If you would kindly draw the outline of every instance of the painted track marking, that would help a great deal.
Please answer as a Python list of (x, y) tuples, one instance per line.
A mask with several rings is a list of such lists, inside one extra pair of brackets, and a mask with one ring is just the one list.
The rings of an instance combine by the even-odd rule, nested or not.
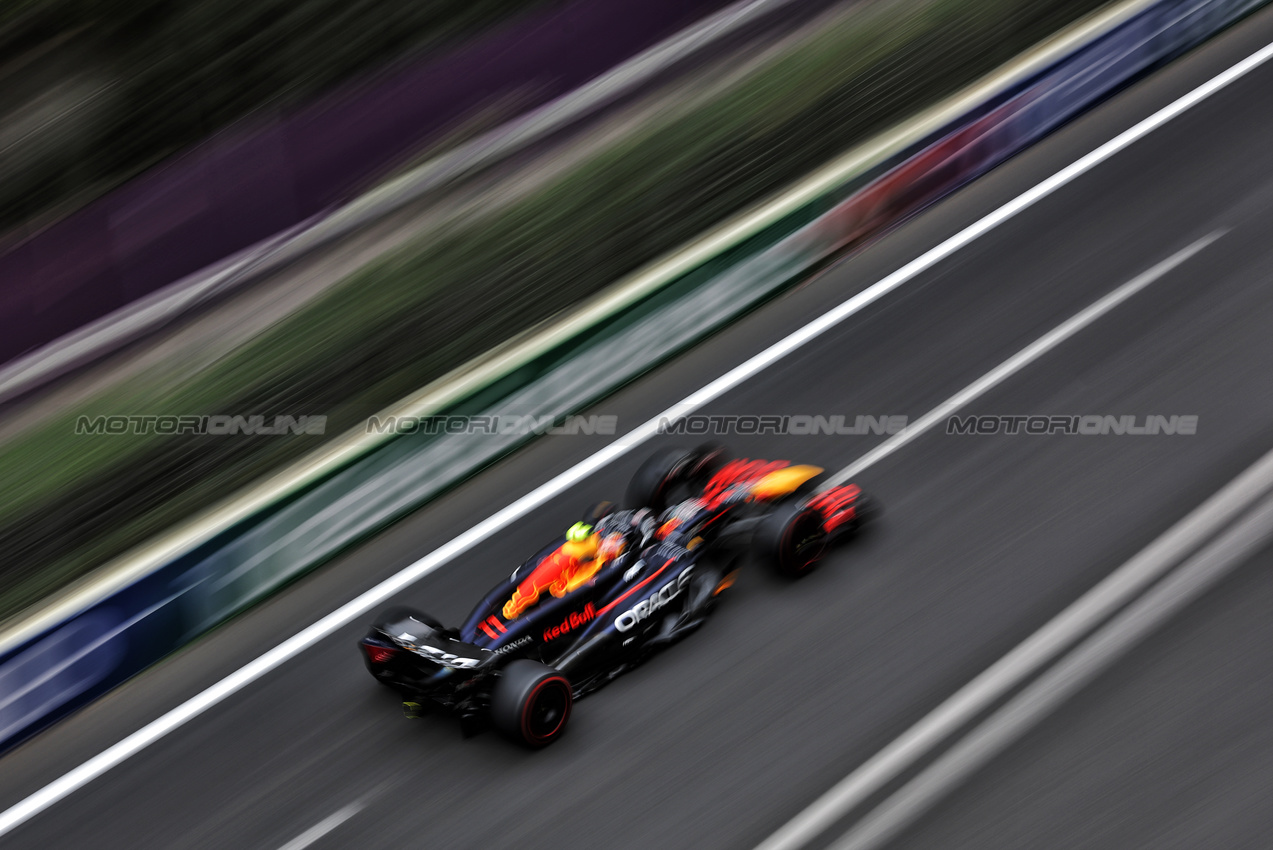
[(1273, 500), (1266, 498), (1259, 506), (1104, 626), (1054, 666), (990, 716), (935, 761), (869, 813), (831, 845), (830, 850), (876, 850), (921, 817), (971, 775), (1055, 711), (1059, 706), (1125, 655), (1153, 632), (1273, 540)]
[(279, 850), (303, 850), (308, 847), (358, 813), (365, 805), (361, 802), (355, 802), (341, 809), (324, 819), (282, 846)]

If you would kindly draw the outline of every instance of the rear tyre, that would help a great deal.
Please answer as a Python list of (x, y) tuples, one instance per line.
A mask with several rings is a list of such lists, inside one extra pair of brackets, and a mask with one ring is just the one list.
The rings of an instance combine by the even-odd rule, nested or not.
[(728, 460), (728, 453), (723, 447), (713, 444), (705, 444), (691, 450), (677, 447), (662, 449), (650, 456), (637, 470), (630, 482), (625, 495), (625, 506), (631, 509), (647, 507), (656, 512), (661, 512), (674, 502), (697, 493), (702, 487)]
[(828, 540), (821, 513), (798, 502), (779, 504), (757, 529), (755, 541), (760, 555), (782, 574), (792, 577), (802, 576), (813, 570), (826, 550)]
[(562, 674), (544, 664), (528, 659), (517, 659), (505, 666), (493, 689), (491, 703), (491, 718), (493, 725), (509, 738), (532, 748), (539, 748), (550, 744), (562, 734), (570, 715), (573, 701), (571, 684)]

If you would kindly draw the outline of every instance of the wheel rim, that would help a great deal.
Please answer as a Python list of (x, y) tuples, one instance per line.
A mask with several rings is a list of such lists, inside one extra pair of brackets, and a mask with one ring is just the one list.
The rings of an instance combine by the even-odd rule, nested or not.
[(822, 532), (819, 518), (812, 514), (803, 514), (791, 524), (787, 537), (786, 560), (793, 571), (801, 572), (807, 569), (818, 560), (825, 548), (825, 536)]
[(527, 703), (523, 719), (523, 729), (530, 740), (540, 742), (548, 740), (555, 736), (563, 726), (570, 711), (571, 699), (569, 686), (563, 679), (549, 679), (539, 684)]

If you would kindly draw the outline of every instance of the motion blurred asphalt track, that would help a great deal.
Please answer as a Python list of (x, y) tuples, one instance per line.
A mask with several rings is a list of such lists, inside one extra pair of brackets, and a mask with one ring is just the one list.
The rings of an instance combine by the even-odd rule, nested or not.
[[(353, 643), (364, 626), (350, 626), (3, 837), (5, 848), (279, 848), (352, 803), (363, 807), (312, 847), (750, 848), (1273, 446), (1273, 66), (1263, 66), (708, 407), (708, 414), (922, 414), (1104, 294), (1206, 234), (1230, 227), (1220, 240), (962, 412), (994, 414), (1198, 414), (1197, 436), (924, 436), (860, 476), (887, 509), (880, 526), (800, 583), (783, 582), (755, 564), (703, 632), (578, 705), (567, 736), (547, 750), (531, 755), (490, 734), (466, 741), (446, 717), (406, 722), (394, 697), (367, 677)], [(1271, 582), (1250, 564), (957, 793), (899, 842), (924, 847), (1235, 847), (1272, 833), (1273, 736), (1268, 729)], [(600, 446), (606, 438), (547, 437), (0, 760), (0, 809), (8, 807)], [(1273, 39), (1273, 10), (1266, 10), (1121, 95), (894, 233), (596, 407), (629, 429)], [(481, 593), (598, 498), (615, 497), (654, 442), (399, 597), (456, 624)], [(731, 437), (739, 452), (844, 467), (882, 437)]]

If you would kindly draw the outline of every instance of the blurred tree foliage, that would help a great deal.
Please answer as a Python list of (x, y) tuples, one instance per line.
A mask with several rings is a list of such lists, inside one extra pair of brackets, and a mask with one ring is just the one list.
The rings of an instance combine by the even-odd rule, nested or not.
[(850, 147), (967, 85), (1040, 40), (1102, 5), (1105, 0), (884, 0), (864, 5), (754, 69), (703, 103), (636, 126), (538, 190), (508, 207), (442, 232), (429, 232), (364, 266), (324, 295), (158, 399), (142, 388), (91, 402), (0, 450), (0, 550), (7, 556), (0, 574), (0, 618), (320, 445), (313, 438), (218, 440), (196, 435), (85, 439), (74, 436), (75, 416), (159, 411), (274, 415), (327, 414), (328, 440), (495, 345), (599, 292), (624, 275), (797, 180)]
[(64, 97), (60, 109), (70, 113), (92, 101), (91, 114), (79, 120), (42, 120), (46, 133), (76, 134), (71, 145), (26, 137), (41, 152), (24, 157), (20, 167), (10, 158), (0, 187), (0, 231), (81, 202), (261, 107), (293, 103), (360, 72), (488, 26), (547, 0), (119, 0), (6, 0), (0, 4), (0, 88), (10, 90), (7, 98), (0, 96), (0, 123), (24, 105), (15, 90), (35, 100), (72, 82), (93, 87), (92, 97)]

